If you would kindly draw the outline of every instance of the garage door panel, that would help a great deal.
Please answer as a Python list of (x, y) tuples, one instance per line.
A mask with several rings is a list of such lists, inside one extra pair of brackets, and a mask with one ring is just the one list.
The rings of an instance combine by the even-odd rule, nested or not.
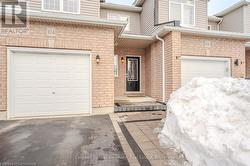
[(55, 96), (54, 101), (56, 103), (66, 103), (64, 102), (69, 103), (83, 102), (90, 101), (85, 98), (89, 96), (87, 94), (85, 95), (74, 95), (74, 98), (71, 97), (73, 96)]
[(71, 90), (71, 94), (74, 95), (81, 95), (83, 91), (86, 91), (86, 88), (72, 88)]
[[(54, 64), (53, 61), (53, 57), (52, 59), (50, 55), (46, 55), (42, 54), (40, 56), (35, 58), (35, 64), (39, 65), (37, 66), (42, 66), (43, 64), (47, 64), (45, 65), (49, 64), (53, 65)], [(32, 56), (31, 54), (30, 56)]]
[[(64, 57), (62, 58), (58, 56), (53, 58), (55, 58), (55, 64), (59, 64), (70, 65), (81, 65), (85, 63), (87, 64), (89, 62), (88, 59), (89, 61), (89, 56), (82, 57), (78, 56), (77, 58), (75, 55), (73, 59), (71, 55), (61, 55)], [(87, 63), (86, 61), (87, 59)]]
[(89, 82), (84, 81), (86, 80), (72, 80), (70, 86), (72, 87), (79, 88), (84, 87), (88, 87), (89, 83)]
[(36, 81), (32, 80), (15, 80), (16, 89), (17, 88), (28, 88), (35, 87), (35, 85)]
[(11, 72), (12, 81), (11, 85), (12, 93), (12, 107), (10, 115), (12, 117), (27, 116), (54, 115), (74, 114), (87, 113), (90, 111), (90, 86), (90, 55), (82, 54), (69, 54), (71, 55), (63, 54), (64, 55), (51, 53), (44, 54), (34, 53), (28, 53), (26, 54), (17, 52), (12, 54), (13, 58)]
[(181, 60), (181, 67), (182, 85), (183, 85), (191, 80), (192, 78), (197, 77), (216, 78), (229, 77), (230, 75), (230, 70), (229, 72), (230, 64), (230, 60), (227, 58), (217, 58), (197, 57), (187, 57), (183, 56)]
[(37, 72), (33, 72), (31, 77), (32, 77), (39, 80), (53, 80), (54, 79), (54, 75), (49, 72), (50, 71), (46, 72), (36, 71)]
[(18, 97), (15, 97), (15, 102), (17, 105), (17, 107), (19, 103), (21, 105), (24, 104), (22, 105), (29, 104), (36, 104), (37, 102), (37, 97), (33, 96), (22, 96)]
[[(57, 80), (70, 80), (68, 79), (73, 80), (82, 80), (89, 81), (85, 79), (90, 77), (86, 76), (88, 73), (86, 72), (78, 73), (74, 73), (68, 72), (66, 76), (65, 72), (61, 72), (60, 74), (60, 72), (56, 72), (54, 76), (54, 79)], [(84, 78), (81, 77), (85, 76), (84, 77)]]

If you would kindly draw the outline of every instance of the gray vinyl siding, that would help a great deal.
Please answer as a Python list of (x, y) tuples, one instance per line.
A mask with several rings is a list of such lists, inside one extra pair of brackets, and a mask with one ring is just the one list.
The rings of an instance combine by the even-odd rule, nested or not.
[(100, 0), (81, 0), (81, 14), (85, 16), (94, 17), (100, 17)]
[(169, 0), (159, 0), (158, 9), (155, 11), (158, 11), (158, 23), (162, 23), (170, 21), (169, 20)]
[(41, 11), (42, 4), (42, 0), (32, 0), (28, 1), (28, 8), (31, 10), (36, 10)]
[(211, 27), (211, 30), (218, 30), (218, 25), (217, 27), (218, 23), (214, 21), (208, 21), (208, 25), (212, 26)]
[(100, 14), (101, 18), (106, 19), (107, 19), (108, 13), (113, 13), (120, 14), (125, 16), (129, 16), (130, 18), (130, 31), (128, 31), (125, 33), (139, 34), (141, 33), (141, 29), (140, 22), (141, 22), (140, 13), (132, 12), (121, 11), (108, 9), (101, 9)]
[(250, 33), (250, 5), (246, 6), (245, 7), (245, 16), (244, 20), (245, 26), (245, 33)]
[[(141, 14), (141, 33), (147, 35), (151, 35), (151, 33), (157, 28), (154, 25), (154, 4), (155, 6), (154, 0), (145, 0), (145, 1), (142, 7), (143, 8)], [(156, 22), (157, 24), (157, 21)]]
[[(207, 0), (195, 0), (195, 27), (204, 29), (208, 29), (207, 28), (208, 23), (207, 18), (208, 20), (207, 13), (208, 4), (207, 6)], [(159, 0), (158, 15), (158, 19), (159, 23), (162, 23), (170, 21), (169, 18), (169, 0)]]
[[(143, 7), (143, 9), (141, 15), (141, 32), (147, 35), (150, 35), (157, 27), (154, 26), (154, 18), (156, 21), (155, 23), (161, 23), (168, 22), (169, 20), (169, 0), (158, 0), (158, 6), (156, 6), (156, 10), (154, 11), (154, 5), (155, 5), (154, 1), (156, 0), (145, 0), (145, 1), (142, 7)], [(207, 14), (208, 8), (207, 0), (195, 0), (195, 27), (198, 28), (207, 29), (208, 23), (208, 18)], [(157, 17), (155, 19), (154, 15), (154, 14), (155, 11)]]
[(195, 27), (205, 29), (207, 29), (208, 23), (208, 15), (207, 17), (208, 9), (208, 4), (207, 0), (196, 0), (195, 3)]
[[(99, 17), (100, 15), (100, 0), (81, 0), (81, 3), (80, 14), (86, 17)], [(42, 11), (42, 0), (30, 0), (28, 4), (28, 6), (29, 10)]]
[(243, 33), (244, 31), (244, 8), (242, 7), (238, 9), (237, 9), (234, 11), (228, 14), (223, 17), (223, 20), (220, 26), (220, 30), (224, 31), (239, 32)]

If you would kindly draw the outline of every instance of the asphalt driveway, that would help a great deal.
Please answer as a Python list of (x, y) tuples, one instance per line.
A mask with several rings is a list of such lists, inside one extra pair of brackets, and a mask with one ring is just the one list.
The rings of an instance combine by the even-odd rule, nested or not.
[(0, 165), (25, 165), (58, 166), (66, 166), (70, 165), (75, 166), (89, 165), (87, 166), (95, 165), (100, 165), (113, 166), (128, 165), (128, 162), (121, 147), (120, 143), (114, 129), (111, 121), (108, 115), (103, 115), (99, 116), (70, 118), (47, 119), (16, 121), (4, 121), (0, 122)]

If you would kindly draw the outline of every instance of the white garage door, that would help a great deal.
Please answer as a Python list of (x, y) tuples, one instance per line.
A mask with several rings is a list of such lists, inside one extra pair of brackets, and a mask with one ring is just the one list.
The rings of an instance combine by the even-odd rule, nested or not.
[(59, 115), (76, 114), (89, 113), (91, 108), (91, 102), (90, 97), (91, 93), (90, 76), (90, 54), (81, 52), (75, 53), (72, 51), (61, 50), (53, 51), (47, 49), (36, 52), (35, 49), (26, 49), (29, 51), (23, 52), (18, 49), (18, 51), (10, 51), (9, 58), (10, 71), (9, 76), (9, 101), (8, 105), (10, 106), (9, 113), (9, 118), (33, 116), (52, 115)]
[(181, 61), (181, 65), (182, 85), (183, 85), (191, 80), (196, 77), (216, 78), (228, 77), (231, 75), (230, 72), (230, 59), (228, 58), (216, 58), (202, 57), (182, 56)]

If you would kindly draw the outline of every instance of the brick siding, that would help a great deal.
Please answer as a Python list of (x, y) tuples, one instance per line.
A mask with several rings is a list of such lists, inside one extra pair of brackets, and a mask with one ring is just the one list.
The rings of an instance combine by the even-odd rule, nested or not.
[[(30, 27), (30, 33), (26, 35), (20, 36), (10, 36), (0, 37), (0, 105), (0, 110), (6, 111), (7, 103), (7, 47), (20, 47), (55, 48), (84, 50), (88, 50), (92, 52), (92, 100), (94, 108), (105, 107), (113, 107), (114, 97), (114, 62), (113, 58), (114, 54), (114, 30), (109, 28), (95, 27), (76, 25), (59, 24), (59, 23), (54, 24), (50, 23), (30, 22), (29, 29)], [(52, 27), (56, 29), (56, 37), (48, 37), (47, 32), (47, 27)], [(96, 63), (95, 57), (98, 53), (101, 57), (100, 65)]]
[[(123, 48), (115, 47), (115, 55), (118, 55), (118, 77), (115, 77), (115, 96), (117, 97), (121, 96), (125, 96), (126, 94), (126, 56), (140, 56), (141, 58), (141, 93), (144, 94), (145, 94), (145, 50), (143, 49), (127, 48)], [(125, 62), (125, 63), (122, 63), (121, 60), (122, 56), (124, 58)]]
[[(172, 32), (167, 34), (164, 38), (165, 42), (165, 57), (166, 85), (166, 98), (168, 99), (173, 91), (181, 87), (181, 56), (191, 56), (224, 57), (231, 59), (231, 69), (232, 77), (240, 78), (245, 76), (245, 41), (241, 40), (226, 39), (205, 37), (188, 35), (184, 35), (179, 32)], [(161, 61), (162, 57), (161, 49), (161, 45), (158, 41), (150, 45), (147, 49), (146, 56), (146, 64), (150, 64), (150, 70), (152, 71), (147, 71), (147, 67), (145, 72), (150, 74), (149, 78), (146, 75), (146, 94), (158, 100), (162, 100), (162, 81), (161, 77), (162, 65)], [(243, 63), (238, 66), (234, 66), (234, 62), (237, 58)]]
[(246, 78), (250, 78), (250, 50), (249, 50), (247, 51), (246, 52)]

